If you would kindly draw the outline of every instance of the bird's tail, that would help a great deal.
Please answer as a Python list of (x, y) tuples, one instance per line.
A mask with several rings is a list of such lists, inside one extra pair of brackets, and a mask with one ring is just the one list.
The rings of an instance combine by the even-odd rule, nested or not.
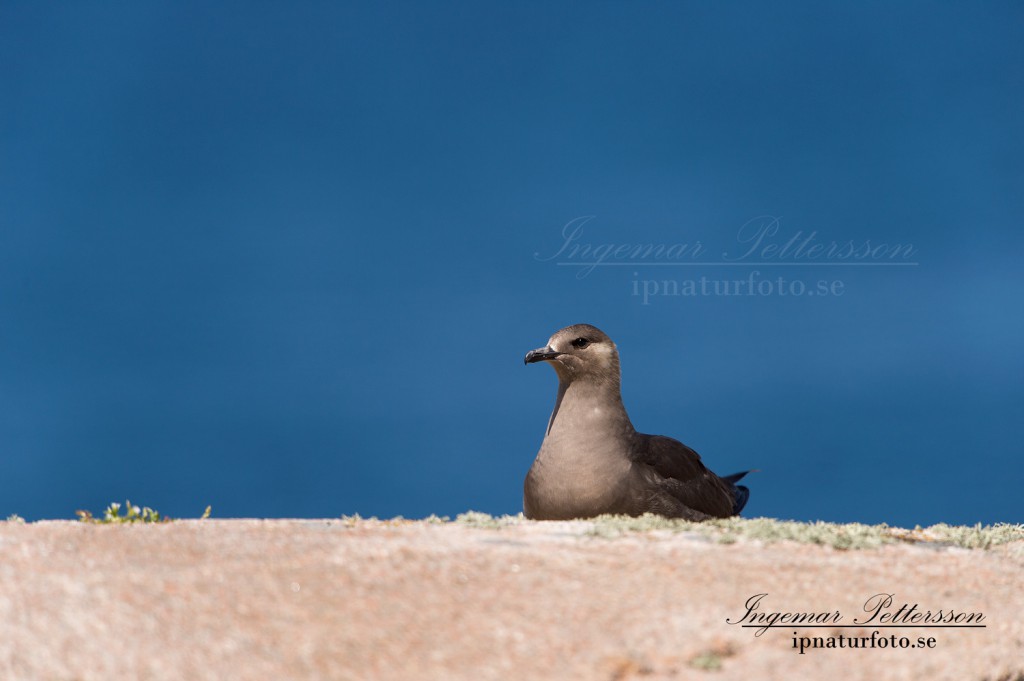
[(732, 474), (721, 478), (732, 486), (734, 502), (733, 507), (733, 514), (738, 515), (746, 505), (749, 497), (749, 490), (746, 486), (734, 484), (753, 471), (743, 471), (743, 472)]

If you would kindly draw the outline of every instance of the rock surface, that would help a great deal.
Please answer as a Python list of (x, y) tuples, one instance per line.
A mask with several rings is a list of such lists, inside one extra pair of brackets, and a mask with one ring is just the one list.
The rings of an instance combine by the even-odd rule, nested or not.
[[(425, 522), (328, 520), (203, 520), (151, 525), (92, 525), (76, 522), (0, 523), (0, 679), (89, 681), (95, 679), (607, 679), (939, 679), (1013, 681), (1024, 679), (1024, 547), (1020, 541), (984, 551), (904, 544), (849, 551), (793, 542), (763, 543), (746, 539), (724, 545), (692, 533), (637, 532), (611, 538), (596, 535), (588, 522), (524, 523), (495, 529)], [(841, 611), (844, 624), (865, 616), (863, 603), (877, 593), (895, 593), (893, 611), (904, 602), (926, 609), (984, 613), (986, 628), (879, 629), (879, 636), (936, 637), (935, 648), (818, 649), (798, 654), (789, 626), (756, 633), (725, 621), (743, 617), (745, 600), (760, 592), (765, 611)], [(800, 629), (800, 636), (869, 636), (873, 629)]]

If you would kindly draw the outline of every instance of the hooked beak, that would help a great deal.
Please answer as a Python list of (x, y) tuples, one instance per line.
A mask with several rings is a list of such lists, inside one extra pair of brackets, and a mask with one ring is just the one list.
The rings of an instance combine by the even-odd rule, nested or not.
[(528, 364), (555, 359), (563, 353), (555, 351), (549, 347), (534, 349), (527, 353), (524, 359), (524, 364)]

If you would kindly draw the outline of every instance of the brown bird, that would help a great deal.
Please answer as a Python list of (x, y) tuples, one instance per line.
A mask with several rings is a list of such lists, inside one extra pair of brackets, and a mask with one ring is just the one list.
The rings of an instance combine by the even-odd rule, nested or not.
[(542, 520), (585, 518), (605, 514), (641, 515), (647, 513), (698, 521), (715, 517), (722, 518), (738, 514), (748, 500), (749, 490), (736, 484), (747, 472), (721, 477), (707, 469), (696, 452), (673, 438), (637, 433), (622, 403), (620, 387), (620, 365), (616, 346), (605, 333), (586, 323), (560, 329), (549, 340), (547, 346), (530, 351), (523, 360), (527, 364), (544, 361), (554, 367), (559, 380), (557, 398), (541, 447), (524, 483), (524, 513), (527, 518)]

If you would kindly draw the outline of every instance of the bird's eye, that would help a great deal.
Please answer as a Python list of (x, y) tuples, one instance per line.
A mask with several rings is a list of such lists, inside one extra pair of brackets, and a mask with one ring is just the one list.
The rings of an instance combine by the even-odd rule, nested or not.
[(590, 342), (588, 339), (580, 337), (574, 340), (571, 343), (574, 347), (582, 349), (587, 347)]

